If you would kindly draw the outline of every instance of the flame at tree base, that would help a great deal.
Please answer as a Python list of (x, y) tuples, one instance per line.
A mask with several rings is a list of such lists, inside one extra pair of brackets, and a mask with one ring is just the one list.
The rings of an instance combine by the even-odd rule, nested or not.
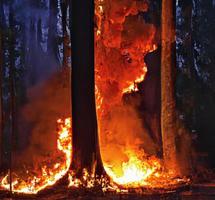
[[(129, 161), (123, 162), (118, 166), (111, 166), (107, 163), (104, 163), (104, 167), (112, 182), (108, 182), (107, 177), (97, 177), (88, 173), (86, 170), (84, 170), (82, 180), (75, 179), (72, 172), (69, 172), (69, 183), (68, 187), (79, 188), (79, 187), (92, 188), (99, 185), (100, 188), (105, 192), (110, 190), (118, 192), (127, 191), (120, 189), (138, 188), (142, 187), (149, 188), (170, 188), (189, 181), (188, 179), (177, 178), (170, 172), (166, 172), (162, 166), (160, 160), (153, 156), (149, 157), (142, 151), (135, 152), (132, 150), (127, 149), (125, 153), (126, 153)], [(58, 158), (59, 162), (54, 161), (49, 165), (45, 165), (35, 172), (25, 171), (25, 173), (13, 174), (13, 178), (12, 189), (14, 193), (32, 194), (36, 194), (40, 191), (55, 184), (59, 180), (67, 174), (71, 163), (72, 150), (71, 139), (72, 135), (71, 130), (71, 119), (68, 118), (64, 120), (59, 119), (58, 124), (59, 130), (57, 143), (58, 149), (61, 154)], [(5, 190), (10, 190), (9, 178), (9, 174), (0, 179), (0, 187)]]
[[(16, 174), (14, 172), (12, 175), (12, 191), (16, 193), (32, 194), (36, 194), (40, 191), (48, 187), (52, 186), (58, 181), (65, 176), (69, 169), (71, 162), (72, 149), (71, 140), (71, 122), (70, 118), (63, 120), (60, 119), (57, 121), (58, 125), (58, 138), (57, 142), (58, 152), (59, 156), (55, 157), (55, 160), (49, 159), (41, 164), (40, 165), (41, 167), (37, 170), (32, 171), (32, 168), (24, 172), (20, 172)], [(6, 176), (0, 179), (0, 188), (7, 190), (10, 190), (9, 175), (8, 173)]]
[(128, 161), (124, 162), (119, 166), (111, 166), (105, 165), (105, 169), (108, 175), (112, 178), (113, 182), (125, 188), (145, 188), (158, 189), (160, 188), (165, 189), (169, 189), (182, 183), (185, 183), (189, 180), (185, 178), (176, 178), (175, 174), (170, 171), (165, 171), (164, 167), (161, 166), (162, 161), (157, 158), (153, 156), (149, 157), (142, 151), (137, 152), (133, 152), (133, 150), (127, 150)]

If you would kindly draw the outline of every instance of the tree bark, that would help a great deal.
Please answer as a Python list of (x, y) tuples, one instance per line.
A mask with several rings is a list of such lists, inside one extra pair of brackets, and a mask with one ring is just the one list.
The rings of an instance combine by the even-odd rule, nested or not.
[(176, 172), (174, 173), (179, 173), (177, 160), (176, 143), (176, 113), (175, 90), (175, 79), (176, 59), (175, 36), (175, 19), (174, 14), (175, 0), (163, 0), (162, 3), (162, 43), (161, 74), (161, 125), (163, 148), (163, 155), (166, 168)]
[(28, 78), (29, 84), (30, 86), (34, 86), (38, 81), (39, 76), (38, 73), (37, 69), (38, 57), (36, 56), (37, 54), (37, 36), (35, 24), (35, 19), (33, 16), (30, 21), (30, 32), (31, 38), (28, 45), (29, 51), (27, 57), (28, 57), (27, 61), (28, 67)]
[(3, 68), (5, 61), (5, 57), (4, 53), (5, 47), (5, 41), (4, 43), (5, 36), (4, 31), (6, 27), (6, 22), (5, 18), (3, 4), (4, 6), (4, 1), (1, 1), (0, 4), (0, 30), (1, 34), (0, 45), (0, 82), (0, 93), (1, 91), (0, 98), (0, 119), (1, 117), (0, 122), (0, 169), (5, 170), (6, 168), (6, 157), (4, 151), (4, 142), (3, 144), (4, 136), (5, 118), (4, 114), (3, 99)]
[(15, 33), (14, 26), (14, 11), (11, 3), (9, 6), (9, 22), (10, 30), (9, 49), (10, 59), (9, 57), (10, 62), (9, 73), (9, 78), (10, 86), (9, 84), (10, 96), (10, 125), (11, 123), (10, 132), (10, 177), (10, 190), (12, 193), (12, 171), (13, 151), (15, 131), (15, 85), (14, 81), (15, 69), (15, 61), (14, 54), (15, 42), (14, 31)]
[(37, 23), (37, 48), (39, 52), (42, 52), (42, 45), (41, 47), (42, 39), (42, 22), (41, 18), (40, 18)]
[[(3, 95), (2, 88), (3, 90), (2, 86), (3, 80), (2, 80), (3, 64), (3, 41), (2, 43), (3, 39), (2, 28), (2, 24), (1, 22), (2, 18), (0, 18), (0, 169), (2, 168), (2, 164), (3, 150), (3, 139), (2, 141), (3, 137)], [(0, 5), (0, 6), (3, 6), (1, 5)], [(0, 11), (1, 13), (1, 9)], [(0, 3), (1, 4), (3, 3)]]
[(83, 169), (87, 169), (89, 173), (95, 173), (100, 176), (104, 172), (99, 148), (99, 142), (97, 128), (97, 121), (95, 101), (95, 88), (94, 65), (94, 1), (92, 0), (84, 1), (86, 0), (80, 0), (76, 1), (70, 0), (71, 10), (71, 14), (72, 26), (71, 30), (72, 48), (72, 117), (73, 139), (72, 138), (73, 145), (72, 170), (75, 171), (77, 176), (81, 175)]
[(57, 35), (57, 24), (58, 6), (58, 0), (49, 0), (49, 25), (48, 38), (48, 42), (47, 47), (48, 45), (48, 50), (49, 56), (53, 56), (56, 60), (58, 65), (60, 63), (59, 54), (58, 44)]

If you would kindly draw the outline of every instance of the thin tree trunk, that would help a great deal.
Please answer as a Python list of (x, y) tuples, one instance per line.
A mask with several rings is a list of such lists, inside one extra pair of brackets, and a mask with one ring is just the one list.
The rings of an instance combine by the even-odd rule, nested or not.
[(3, 89), (2, 85), (3, 81), (2, 79), (3, 67), (3, 47), (2, 43), (3, 39), (2, 29), (2, 25), (0, 22), (0, 170), (2, 166), (3, 144), (3, 139), (2, 141), (3, 137), (3, 94), (2, 89)]
[(163, 0), (162, 3), (162, 48), (161, 71), (161, 127), (162, 131), (163, 153), (164, 160), (166, 168), (176, 172), (174, 173), (179, 173), (177, 160), (176, 143), (176, 114), (175, 91), (175, 75), (176, 63), (175, 32), (175, 19), (174, 14), (175, 0)]
[(14, 11), (11, 4), (10, 5), (9, 17), (10, 33), (9, 45), (10, 63), (9, 73), (10, 91), (10, 115), (11, 123), (10, 131), (11, 129), (10, 136), (10, 190), (12, 193), (12, 174), (13, 168), (12, 170), (13, 152), (14, 141), (15, 131), (15, 86), (14, 82), (15, 68), (14, 47), (15, 49), (14, 26)]
[(69, 36), (67, 30), (67, 16), (68, 4), (68, 0), (62, 0), (61, 3), (62, 20), (63, 37), (63, 67), (68, 67), (69, 65), (68, 58), (69, 60), (70, 55), (69, 40)]
[(37, 48), (39, 52), (42, 52), (42, 45), (41, 47), (42, 39), (42, 22), (41, 18), (40, 18), (37, 23)]
[(1, 34), (0, 45), (0, 85), (1, 83), (0, 88), (0, 110), (0, 131), (0, 169), (5, 170), (6, 165), (5, 163), (6, 157), (5, 159), (4, 146), (3, 140), (4, 136), (4, 129), (5, 125), (4, 121), (5, 119), (4, 115), (3, 98), (3, 74), (4, 58), (5, 55), (4, 54), (5, 45), (4, 41), (5, 37), (4, 30), (6, 27), (6, 23), (3, 6), (4, 4), (2, 0), (0, 3), (0, 30)]
[(100, 155), (98, 134), (97, 129), (97, 121), (95, 101), (95, 89), (94, 66), (94, 0), (87, 0), (89, 1), (82, 0), (76, 1), (70, 0), (71, 6), (72, 30), (71, 28), (72, 50), (72, 117), (73, 139), (72, 138), (73, 145), (72, 170), (76, 172), (77, 176), (81, 175), (83, 169), (87, 169), (89, 173), (95, 173), (100, 176), (104, 172)]
[(30, 86), (34, 86), (38, 81), (39, 77), (38, 70), (38, 57), (35, 55), (38, 55), (37, 48), (38, 50), (37, 41), (37, 36), (35, 24), (35, 19), (33, 16), (30, 21), (30, 35), (31, 37), (29, 41), (28, 48), (29, 48), (27, 64), (28, 66), (28, 82)]
[(58, 0), (49, 0), (49, 23), (48, 40), (48, 50), (49, 56), (53, 56), (53, 58), (55, 58), (57, 62), (57, 65), (60, 62), (59, 57), (59, 53), (57, 37), (57, 23), (58, 5)]

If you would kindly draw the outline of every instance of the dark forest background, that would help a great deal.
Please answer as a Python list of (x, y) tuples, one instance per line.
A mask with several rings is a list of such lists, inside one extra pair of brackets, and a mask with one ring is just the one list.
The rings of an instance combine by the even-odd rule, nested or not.
[[(0, 5), (0, 37), (1, 41), (0, 54), (0, 81), (1, 87), (0, 91), (1, 123), (1, 157), (6, 166), (11, 150), (12, 145), (15, 150), (24, 148), (21, 141), (26, 138), (19, 138), (18, 127), (19, 110), (29, 101), (27, 93), (28, 89), (33, 87), (39, 84), (51, 76), (54, 72), (70, 66), (69, 20), (68, 11), (69, 8), (67, 0), (1, 0)], [(176, 41), (177, 51), (177, 79), (176, 84), (177, 106), (180, 118), (188, 129), (191, 137), (194, 151), (193, 153), (197, 163), (203, 163), (212, 169), (215, 168), (215, 147), (214, 149), (215, 140), (215, 42), (214, 38), (215, 34), (215, 0), (194, 0), (190, 1), (184, 0), (178, 0), (176, 3), (176, 25), (177, 37)], [(161, 0), (151, 0), (149, 12), (142, 14), (147, 22), (155, 24), (158, 30), (160, 29)], [(154, 60), (160, 60), (160, 54), (154, 53)], [(12, 140), (14, 144), (10, 145)]]

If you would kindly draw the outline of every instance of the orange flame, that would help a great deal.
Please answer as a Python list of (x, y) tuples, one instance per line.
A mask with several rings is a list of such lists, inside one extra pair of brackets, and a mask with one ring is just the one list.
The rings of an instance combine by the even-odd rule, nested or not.
[[(106, 8), (104, 5), (111, 2), (105, 0), (96, 0), (96, 8), (95, 12), (97, 17), (96, 44), (96, 67), (95, 71), (96, 77), (96, 86), (95, 86), (97, 110), (101, 141), (107, 129), (105, 122), (108, 118), (110, 111), (116, 106), (121, 105), (121, 101), (123, 94), (138, 91), (137, 84), (144, 80), (147, 70), (142, 57), (148, 53), (153, 51), (157, 48), (153, 41), (155, 33), (155, 28), (151, 25), (146, 25), (150, 34), (146, 36), (147, 40), (141, 35), (140, 40), (132, 31), (134, 27), (129, 27), (129, 32), (122, 34), (123, 28), (123, 24), (128, 16), (135, 16), (139, 10), (144, 12), (147, 8), (145, 3), (141, 4), (142, 1), (125, 1), (128, 8), (125, 6), (117, 8), (117, 2), (113, 1), (113, 11), (105, 9), (110, 9), (110, 5)], [(105, 177), (99, 180), (93, 175), (84, 170), (82, 180), (75, 179), (72, 172), (69, 172), (69, 187), (77, 187), (84, 186), (88, 188), (94, 187), (96, 183), (100, 184), (104, 191), (108, 188), (118, 192), (120, 187), (127, 188), (136, 188), (140, 187), (155, 188), (167, 188), (188, 180), (176, 178), (172, 172), (165, 170), (162, 165), (162, 161), (154, 156), (149, 156), (143, 151), (128, 145), (123, 149), (123, 158), (119, 157), (116, 163), (103, 159), (104, 168), (114, 183), (107, 186)], [(67, 174), (71, 163), (72, 150), (71, 139), (72, 135), (71, 130), (71, 119), (68, 118), (64, 120), (58, 119), (59, 128), (57, 144), (58, 150), (61, 154), (58, 158), (58, 162), (51, 162), (51, 166), (47, 165), (42, 166), (34, 175), (27, 171), (18, 176), (13, 173), (13, 181), (12, 186), (13, 192), (31, 194), (35, 194), (42, 190), (55, 184), (60, 179)], [(0, 188), (9, 190), (10, 186), (9, 181), (9, 174), (0, 179)], [(123, 43), (123, 34), (125, 38), (136, 37), (135, 41), (128, 44)], [(114, 64), (107, 64), (107, 60), (111, 55), (114, 60)], [(139, 27), (139, 23), (138, 19), (135, 26)], [(146, 32), (145, 29), (141, 29), (140, 33)], [(111, 19), (106, 16), (107, 12), (110, 15)], [(125, 55), (124, 61), (119, 59)], [(108, 36), (108, 38), (102, 38), (102, 35)], [(115, 30), (112, 33), (111, 27)], [(117, 37), (116, 41), (111, 40)], [(24, 179), (25, 175), (28, 178)], [(118, 141), (120, 144), (120, 137)]]
[[(45, 164), (41, 169), (36, 171), (35, 175), (29, 173), (31, 172), (27, 171), (26, 171), (20, 175), (13, 174), (12, 178), (13, 180), (12, 187), (12, 191), (16, 193), (35, 194), (44, 189), (53, 185), (59, 180), (63, 177), (65, 176), (69, 169), (71, 161), (72, 150), (71, 139), (71, 120), (72, 119), (68, 118), (64, 120), (59, 119), (57, 122), (59, 126), (57, 145), (60, 156), (56, 159), (60, 161), (56, 163), (55, 162), (51, 163), (51, 167), (46, 165)], [(0, 179), (0, 184), (1, 182), (0, 188), (7, 190), (11, 189), (10, 188), (9, 180), (9, 175), (8, 173), (5, 177), (1, 178)], [(22, 177), (24, 177), (27, 176), (26, 180)]]
[[(155, 29), (153, 25), (149, 25), (135, 17), (139, 11), (147, 10), (147, 5), (138, 1), (118, 1), (99, 0), (95, 2), (100, 12), (96, 12), (99, 19), (99, 34), (97, 34), (96, 47), (96, 101), (101, 144), (101, 149), (104, 168), (114, 183), (125, 188), (136, 188), (140, 187), (157, 188), (167, 188), (188, 180), (186, 179), (177, 179), (175, 174), (165, 169), (162, 165), (162, 161), (154, 156), (147, 155), (140, 147), (134, 147), (135, 145), (124, 144), (121, 154), (116, 156), (112, 153), (119, 151), (119, 146), (122, 146), (122, 139), (127, 137), (127, 132), (120, 134), (113, 143), (108, 135), (111, 131), (114, 136), (118, 134), (117, 125), (110, 131), (106, 121), (110, 121), (111, 115), (116, 107), (123, 107), (122, 100), (123, 95), (129, 93), (138, 91), (138, 83), (143, 82), (147, 72), (147, 68), (144, 62), (144, 56), (148, 53), (155, 51), (158, 46), (154, 43)], [(122, 121), (125, 123), (120, 126), (126, 132), (126, 124), (129, 121)], [(114, 123), (122, 123), (119, 119), (123, 116), (118, 115)], [(103, 153), (103, 146), (108, 144), (107, 150)], [(107, 157), (108, 153), (111, 156)], [(117, 185), (114, 189), (117, 190)]]

